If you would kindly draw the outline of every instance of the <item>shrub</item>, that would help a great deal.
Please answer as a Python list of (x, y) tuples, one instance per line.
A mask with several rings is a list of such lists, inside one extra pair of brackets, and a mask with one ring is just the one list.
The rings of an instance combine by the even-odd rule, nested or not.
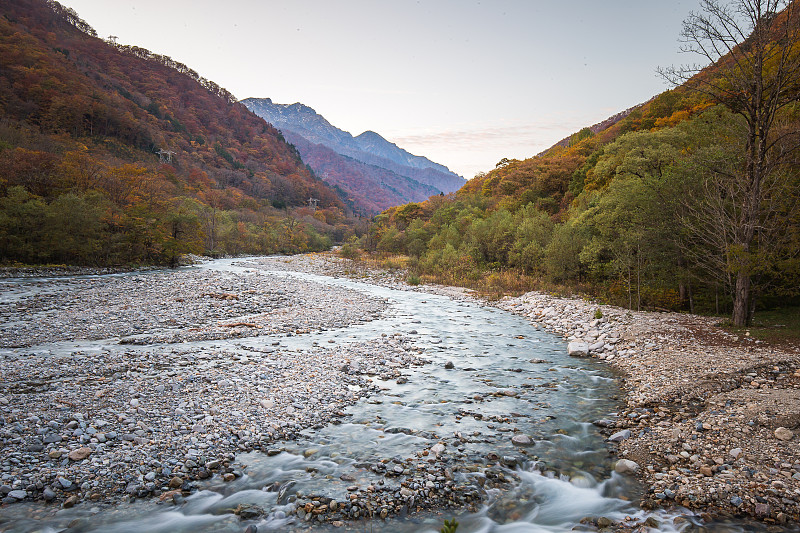
[(361, 255), (358, 249), (353, 243), (346, 243), (340, 247), (337, 253), (340, 257), (353, 260), (358, 258)]

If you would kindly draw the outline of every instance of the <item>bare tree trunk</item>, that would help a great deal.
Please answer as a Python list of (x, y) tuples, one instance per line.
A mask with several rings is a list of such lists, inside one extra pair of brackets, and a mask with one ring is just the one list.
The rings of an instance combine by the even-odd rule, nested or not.
[(631, 269), (629, 265), (628, 267), (628, 278), (627, 282), (628, 288), (629, 304), (628, 308), (632, 310), (632, 288)]
[(736, 276), (736, 283), (734, 291), (733, 314), (733, 325), (743, 327), (750, 326), (752, 317), (750, 312), (751, 282), (749, 273), (741, 272)]
[(637, 244), (637, 311), (641, 311), (641, 285), (640, 281), (641, 265), (641, 257), (640, 253), (639, 244)]

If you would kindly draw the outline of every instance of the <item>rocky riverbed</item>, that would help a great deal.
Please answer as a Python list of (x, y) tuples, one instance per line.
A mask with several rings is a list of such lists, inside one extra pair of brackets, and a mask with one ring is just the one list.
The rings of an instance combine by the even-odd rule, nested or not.
[[(177, 503), (203, 483), (235, 484), (249, 477), (234, 457), (260, 450), (279, 460), (304, 458), (307, 470), (324, 472), (328, 463), (313, 464), (315, 449), (286, 447), (303, 432), (344, 418), (344, 409), (377, 390), (376, 380), (404, 383), (409, 370), (426, 362), (425, 350), (408, 331), (344, 345), (308, 342), (303, 349), (291, 348), (285, 337), (305, 337), (383, 317), (388, 302), (357, 291), (271, 274), (283, 270), (353, 278), (393, 288), (472, 299), (464, 289), (427, 285), (408, 287), (403, 271), (385, 272), (331, 255), (238, 259), (235, 268), (223, 274), (201, 268), (161, 272), (59, 278), (54, 271), (33, 271), (24, 285), (0, 280), (0, 492), (4, 505), (48, 499), (68, 508), (83, 500), (112, 504), (145, 495)], [(616, 471), (641, 478), (646, 487), (642, 507), (689, 508), (708, 517), (744, 516), (782, 525), (798, 521), (800, 494), (800, 357), (795, 351), (775, 349), (752, 339), (730, 335), (707, 318), (679, 314), (635, 312), (578, 299), (531, 293), (493, 303), (567, 339), (574, 355), (604, 360), (618, 372), (625, 394), (625, 408), (615, 417), (596, 421), (620, 457)], [(341, 499), (299, 493), (285, 512), (300, 520), (339, 521), (366, 516), (391, 516), (416, 506), (464, 508), (484, 500), (483, 488), (504, 487), (511, 480), (502, 455), (470, 464), (461, 449), (480, 439), (480, 434), (431, 435), (407, 430), (381, 437), (401, 439), (407, 457), (388, 453), (369, 462), (364, 480), (344, 474), (336, 479), (350, 495)], [(245, 518), (259, 515), (259, 509), (234, 505), (229, 511)], [(276, 340), (268, 345), (250, 341), (267, 335)], [(514, 417), (495, 421), (501, 426), (514, 423)]]
[(682, 506), (713, 517), (747, 516), (774, 523), (798, 523), (800, 515), (800, 353), (774, 348), (746, 336), (736, 337), (715, 325), (716, 319), (683, 314), (636, 312), (577, 299), (531, 293), (502, 301), (499, 307), (524, 315), (568, 339), (575, 355), (596, 357), (607, 361), (619, 372), (626, 395), (626, 409), (615, 419), (596, 422), (612, 433), (609, 440), (618, 444), (621, 461), (617, 469), (636, 472), (649, 489), (641, 504), (648, 509), (658, 506)]
[[(800, 522), (800, 353), (791, 347), (777, 348), (745, 336), (735, 336), (717, 325), (719, 319), (676, 313), (638, 312), (576, 298), (565, 298), (534, 292), (490, 304), (520, 315), (565, 338), (576, 356), (587, 356), (606, 361), (618, 374), (625, 393), (625, 409), (614, 419), (596, 421), (606, 431), (621, 460), (617, 470), (640, 478), (647, 489), (641, 503), (644, 508), (687, 508), (710, 518), (749, 517), (769, 523), (788, 524)], [(447, 295), (458, 298), (473, 298), (465, 289), (427, 285), (412, 287), (405, 284), (403, 271), (391, 273), (334, 257), (318, 256), (306, 263), (306, 269), (336, 275), (347, 275), (390, 286)]]
[(191, 482), (217, 474), (231, 480), (241, 474), (231, 467), (235, 453), (268, 448), (274, 442), (293, 438), (304, 428), (323, 426), (374, 388), (367, 376), (398, 378), (404, 368), (421, 363), (420, 352), (406, 336), (382, 336), (369, 344), (315, 345), (303, 350), (288, 350), (278, 339), (268, 347), (239, 346), (234, 352), (223, 349), (215, 341), (265, 335), (292, 336), (369, 321), (382, 315), (387, 303), (360, 293), (245, 269), (231, 273), (191, 270), (80, 278), (49, 277), (20, 286), (4, 283), (0, 308), (0, 497), (4, 503), (40, 499), (61, 501), (68, 507), (83, 499), (109, 502), (132, 496), (159, 495), (170, 490), (191, 489)]

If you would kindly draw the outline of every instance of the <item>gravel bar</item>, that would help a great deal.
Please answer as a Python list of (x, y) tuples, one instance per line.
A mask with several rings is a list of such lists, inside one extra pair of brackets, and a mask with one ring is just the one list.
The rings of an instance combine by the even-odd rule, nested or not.
[[(379, 338), (369, 343), (288, 350), (279, 340), (286, 336), (343, 327), (381, 317), (388, 303), (361, 293), (267, 273), (263, 267), (226, 272), (189, 269), (91, 277), (37, 279), (18, 284), (4, 280), (0, 312), (0, 499), (4, 504), (35, 500), (59, 501), (67, 508), (82, 500), (112, 503), (128, 497), (162, 495), (171, 490), (191, 490), (193, 481), (219, 475), (231, 480), (240, 475), (233, 467), (236, 452), (268, 449), (272, 443), (294, 438), (302, 429), (321, 426), (343, 415), (344, 409), (375, 389), (366, 376), (399, 376), (403, 369), (420, 362), (419, 349), (399, 334)], [(243, 344), (254, 336), (270, 336), (273, 342)], [(53, 272), (38, 270), (35, 277), (50, 276)]]

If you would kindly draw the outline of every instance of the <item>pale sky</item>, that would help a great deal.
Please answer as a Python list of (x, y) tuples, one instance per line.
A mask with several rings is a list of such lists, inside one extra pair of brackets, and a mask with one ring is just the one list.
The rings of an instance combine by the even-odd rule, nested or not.
[(96, 29), (100, 37), (117, 36), (119, 43), (137, 45), (180, 61), (239, 97), (268, 97), (278, 104), (300, 102), (315, 109), (336, 126), (355, 135), (370, 129), (411, 152), (431, 159), (470, 179), (478, 172), (491, 170), (502, 157), (522, 159), (536, 154), (570, 134), (668, 89), (656, 73), (656, 67), (695, 62), (697, 58), (678, 53), (681, 23), (700, 0), (266, 0), (60, 0)]

